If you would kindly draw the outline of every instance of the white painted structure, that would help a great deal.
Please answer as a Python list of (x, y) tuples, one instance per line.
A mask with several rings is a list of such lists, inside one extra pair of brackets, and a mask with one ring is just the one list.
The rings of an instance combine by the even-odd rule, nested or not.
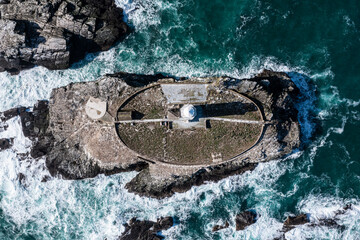
[(92, 97), (90, 97), (85, 107), (85, 111), (90, 118), (94, 120), (97, 120), (105, 116), (107, 108), (107, 102), (102, 101), (99, 99)]
[(196, 113), (196, 109), (193, 105), (189, 104), (184, 105), (180, 110), (181, 116), (181, 118), (184, 120), (192, 120), (196, 117), (197, 111)]

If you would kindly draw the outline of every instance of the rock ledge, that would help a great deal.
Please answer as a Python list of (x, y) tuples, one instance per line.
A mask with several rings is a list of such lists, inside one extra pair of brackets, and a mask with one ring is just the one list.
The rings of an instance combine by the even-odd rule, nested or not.
[(87, 52), (94, 52), (107, 50), (117, 41), (125, 37), (129, 30), (127, 25), (123, 20), (123, 13), (122, 9), (116, 7), (114, 0), (6, 0), (0, 2), (0, 71), (7, 71), (13, 74), (17, 74), (20, 70), (30, 68), (35, 65), (39, 65), (51, 69), (66, 69), (73, 63), (83, 58)]

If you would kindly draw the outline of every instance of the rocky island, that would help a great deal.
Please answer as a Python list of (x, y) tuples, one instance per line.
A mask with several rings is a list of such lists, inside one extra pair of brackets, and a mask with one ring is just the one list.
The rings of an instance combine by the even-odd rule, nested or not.
[(175, 193), (189, 190), (192, 186), (202, 184), (207, 181), (216, 181), (231, 175), (254, 169), (258, 163), (281, 158), (300, 146), (300, 129), (295, 106), (299, 90), (285, 73), (274, 72), (266, 70), (251, 79), (236, 79), (228, 77), (186, 78), (177, 79), (160, 75), (151, 76), (122, 73), (107, 75), (93, 82), (74, 83), (53, 90), (49, 101), (40, 101), (30, 111), (21, 107), (4, 112), (1, 117), (3, 121), (20, 114), (25, 136), (29, 137), (33, 142), (31, 158), (45, 157), (47, 166), (51, 174), (69, 179), (80, 179), (94, 177), (99, 174), (111, 174), (127, 171), (140, 171), (126, 186), (129, 191), (145, 196), (157, 198), (169, 197)]
[(116, 7), (114, 0), (4, 0), (0, 0), (0, 72), (7, 71), (13, 74), (17, 74), (20, 70), (30, 68), (36, 65), (43, 66), (50, 69), (66, 69), (73, 63), (83, 58), (86, 53), (107, 50), (116, 42), (124, 38), (129, 31), (127, 24), (123, 20), (123, 10)]

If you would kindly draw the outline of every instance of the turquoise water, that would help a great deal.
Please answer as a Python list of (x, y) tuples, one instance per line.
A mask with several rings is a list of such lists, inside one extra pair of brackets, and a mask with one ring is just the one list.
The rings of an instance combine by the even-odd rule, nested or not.
[[(289, 214), (309, 213), (312, 221), (333, 216), (337, 210), (349, 203), (353, 203), (354, 208), (337, 221), (346, 227), (343, 231), (324, 227), (299, 227), (287, 233), (287, 239), (360, 239), (360, 233), (360, 142), (359, 138), (360, 102), (359, 72), (360, 68), (360, 2), (353, 0), (344, 1), (276, 0), (269, 1), (243, 0), (181, 0), (166, 1), (162, 0), (117, 0), (118, 5), (125, 9), (129, 23), (133, 26), (134, 32), (123, 42), (105, 53), (87, 55), (87, 59), (64, 71), (50, 71), (40, 67), (23, 72), (18, 76), (10, 76), (5, 73), (0, 73), (0, 111), (18, 105), (30, 105), (40, 99), (47, 99), (52, 88), (73, 82), (93, 80), (106, 73), (123, 71), (146, 74), (161, 73), (178, 76), (226, 75), (239, 78), (252, 76), (264, 68), (288, 72), (303, 93), (303, 104), (298, 105), (305, 142), (309, 142), (305, 150), (296, 152), (287, 159), (259, 165), (253, 172), (193, 188), (188, 192), (160, 201), (136, 196), (127, 192), (123, 186), (137, 173), (128, 173), (80, 181), (67, 181), (52, 179), (46, 183), (41, 183), (41, 179), (48, 174), (43, 161), (21, 160), (17, 153), (26, 153), (30, 143), (22, 136), (18, 119), (11, 120), (8, 132), (0, 132), (0, 136), (16, 136), (14, 149), (0, 153), (0, 239), (116, 239), (124, 229), (122, 224), (134, 216), (154, 220), (158, 217), (170, 215), (179, 218), (179, 224), (162, 234), (169, 239), (271, 239), (278, 236), (284, 220)], [(254, 208), (261, 216), (257, 222), (244, 231), (236, 232), (234, 227), (215, 233), (211, 233), (212, 225), (230, 220), (232, 227), (234, 217), (238, 211)], [(20, 184), (17, 178), (18, 173), (23, 173), (27, 178)], [(319, 122), (318, 128), (313, 122)]]

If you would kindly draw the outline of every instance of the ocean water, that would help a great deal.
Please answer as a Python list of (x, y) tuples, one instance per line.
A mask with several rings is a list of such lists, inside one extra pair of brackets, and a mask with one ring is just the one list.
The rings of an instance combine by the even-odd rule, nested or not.
[[(23, 159), (22, 154), (29, 151), (32, 142), (23, 136), (18, 118), (8, 120), (8, 131), (0, 131), (0, 137), (15, 137), (13, 148), (0, 153), (0, 239), (116, 239), (124, 229), (123, 224), (133, 217), (154, 220), (161, 216), (174, 216), (179, 220), (177, 225), (162, 233), (168, 239), (272, 239), (281, 235), (282, 223), (289, 214), (309, 213), (311, 222), (316, 223), (321, 219), (334, 217), (336, 211), (351, 203), (353, 208), (337, 218), (343, 229), (301, 226), (286, 233), (287, 239), (360, 239), (360, 84), (360, 2), (356, 0), (341, 1), (281, 0), (116, 0), (118, 5), (125, 9), (127, 22), (132, 25), (134, 32), (123, 41), (108, 51), (89, 55), (70, 69), (62, 71), (52, 71), (39, 67), (25, 71), (16, 77), (0, 72), (0, 111), (19, 105), (29, 106), (41, 99), (48, 99), (52, 88), (65, 85), (71, 82), (91, 81), (104, 74), (122, 71), (145, 74), (162, 73), (175, 76), (199, 76), (226, 75), (239, 78), (252, 76), (265, 68), (277, 71), (287, 71), (301, 91), (302, 96), (298, 106), (305, 147), (284, 159), (261, 164), (252, 172), (227, 178), (216, 183), (209, 183), (160, 201), (138, 196), (127, 192), (123, 186), (137, 173), (133, 172), (78, 181), (68, 181), (52, 178), (44, 184), (41, 180), (49, 175), (43, 160)], [(243, 231), (235, 232), (234, 219), (237, 212), (254, 208), (260, 215), (258, 221)], [(230, 220), (230, 228), (214, 233), (210, 232), (213, 225), (223, 223)], [(24, 176), (20, 182), (19, 175)]]

